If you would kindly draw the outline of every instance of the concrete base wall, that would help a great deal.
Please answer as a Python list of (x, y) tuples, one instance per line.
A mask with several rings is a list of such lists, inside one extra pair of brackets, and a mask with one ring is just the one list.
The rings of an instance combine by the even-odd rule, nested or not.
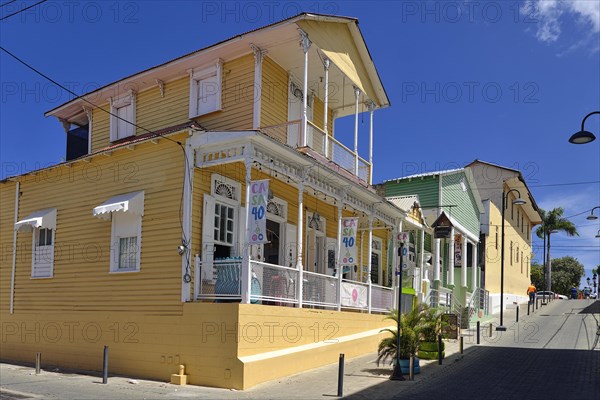
[(376, 351), (378, 342), (387, 335), (379, 331), (393, 324), (390, 320), (384, 321), (385, 315), (245, 304), (184, 303), (181, 315), (168, 316), (126, 313), (86, 312), (2, 314), (0, 360), (34, 363), (36, 352), (42, 352), (43, 365), (52, 365), (68, 369), (101, 371), (103, 346), (109, 345), (109, 374), (169, 381), (170, 375), (178, 372), (179, 365), (183, 363), (190, 384), (225, 388), (246, 389), (260, 383), (328, 364), (337, 362), (339, 353), (352, 357)]
[[(512, 294), (504, 294), (504, 310), (512, 308), (515, 308), (515, 303), (520, 304), (527, 303), (529, 299), (527, 296), (520, 296)], [(490, 293), (490, 311), (493, 315), (500, 312), (500, 293)]]

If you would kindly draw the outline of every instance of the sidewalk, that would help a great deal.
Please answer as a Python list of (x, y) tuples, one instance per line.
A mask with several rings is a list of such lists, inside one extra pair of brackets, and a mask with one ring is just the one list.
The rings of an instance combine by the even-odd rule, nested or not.
[[(330, 365), (258, 385), (246, 391), (242, 391), (192, 386), (177, 386), (162, 382), (116, 377), (110, 377), (107, 385), (101, 384), (102, 377), (58, 371), (43, 371), (41, 375), (35, 375), (34, 368), (9, 364), (0, 364), (0, 386), (2, 390), (2, 399), (23, 398), (16, 395), (11, 397), (10, 393), (50, 399), (119, 399), (123, 398), (136, 399), (186, 398), (190, 397), (212, 399), (269, 399), (273, 398), (300, 399), (320, 399), (337, 396), (338, 368), (337, 358)], [(345, 361), (343, 397), (367, 392), (373, 387), (389, 380), (392, 370), (390, 365), (378, 365), (374, 362), (378, 354), (373, 353)], [(438, 360), (420, 360), (421, 373), (415, 376), (415, 382), (398, 382), (398, 385), (414, 385), (438, 376), (463, 360), (468, 360), (470, 347), (476, 346), (476, 332), (474, 323), (471, 329), (462, 330), (465, 354), (459, 354), (459, 340), (446, 340), (446, 357), (443, 361), (443, 365), (438, 365)], [(486, 345), (493, 341), (489, 338), (489, 322), (481, 325), (481, 344)], [(515, 308), (504, 311), (504, 322), (507, 327), (513, 326), (515, 319)], [(492, 336), (494, 343), (498, 337), (495, 328), (499, 321), (499, 316), (494, 316), (492, 323)], [(521, 319), (525, 321), (527, 317), (527, 307), (520, 305)], [(536, 315), (553, 307), (551, 303), (532, 313)]]

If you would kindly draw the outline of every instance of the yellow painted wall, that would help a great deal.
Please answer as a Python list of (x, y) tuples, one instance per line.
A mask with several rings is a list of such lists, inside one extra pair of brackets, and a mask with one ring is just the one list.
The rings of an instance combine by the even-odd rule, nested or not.
[[(2, 360), (33, 362), (36, 352), (42, 352), (44, 365), (55, 365), (62, 368), (100, 371), (102, 366), (103, 345), (109, 345), (109, 370), (111, 375), (124, 375), (168, 381), (171, 373), (177, 373), (179, 364), (185, 364), (190, 384), (197, 385), (244, 389), (265, 381), (335, 362), (339, 353), (344, 352), (348, 358), (374, 351), (383, 334), (375, 334), (365, 338), (342, 343), (335, 343), (339, 337), (390, 326), (389, 321), (383, 321), (383, 316), (355, 313), (254, 305), (197, 303), (182, 304), (182, 315), (151, 315), (132, 312), (128, 313), (67, 311), (63, 312), (29, 312), (17, 311), (12, 315), (2, 315), (2, 345), (0, 352)], [(319, 348), (276, 357), (265, 357), (258, 361), (244, 361), (243, 357), (283, 349), (294, 350), (295, 346), (315, 343)]]
[[(171, 314), (181, 314), (180, 292), (181, 258), (175, 250), (181, 240), (181, 231), (178, 217), (182, 186), (183, 161), (181, 148), (162, 138), (158, 144), (144, 143), (137, 146), (133, 151), (126, 149), (117, 150), (109, 157), (102, 155), (94, 157), (91, 163), (79, 162), (68, 166), (58, 166), (35, 174), (20, 177), (19, 220), (34, 212), (49, 208), (57, 208), (57, 228), (55, 232), (54, 277), (46, 279), (31, 279), (31, 254), (32, 232), (18, 232), (15, 290), (15, 311), (20, 312), (68, 312), (76, 310), (94, 312), (108, 311)], [(141, 271), (132, 273), (109, 273), (111, 222), (93, 217), (92, 210), (113, 196), (141, 190), (145, 191), (144, 214), (142, 221)], [(10, 257), (4, 253), (2, 265), (3, 275), (12, 265), (12, 248), (14, 183), (2, 183), (2, 248), (9, 247)], [(10, 279), (3, 279), (0, 288), (3, 295), (9, 291)], [(3, 298), (1, 309), (4, 314), (8, 310), (8, 304)]]
[[(511, 218), (510, 207), (505, 212), (506, 221), (505, 225), (504, 268), (504, 293), (522, 296), (526, 296), (526, 291), (530, 281), (530, 267), (531, 247), (527, 238), (527, 233), (516, 227), (516, 208), (514, 222)], [(500, 258), (502, 246), (501, 245), (501, 225), (502, 221), (501, 210), (496, 207), (491, 201), (490, 204), (490, 220), (489, 235), (486, 242), (486, 260), (485, 283), (486, 289), (493, 293), (500, 293), (500, 288), (501, 262)], [(513, 255), (511, 264), (511, 250), (510, 252), (511, 241), (513, 246)], [(517, 262), (516, 250), (518, 246), (519, 252), (518, 260)], [(496, 240), (496, 231), (498, 240)]]
[[(224, 63), (222, 79), (222, 110), (196, 118), (199, 123), (208, 130), (221, 130), (252, 129), (252, 122), (254, 87), (254, 63), (252, 55), (248, 54), (236, 59)], [(137, 135), (174, 126), (189, 121), (189, 101), (190, 79), (186, 72), (182, 77), (165, 83), (164, 88), (164, 97), (161, 97), (158, 86), (136, 93), (136, 124), (140, 127), (135, 129)], [(110, 145), (110, 115), (102, 110), (94, 109), (92, 120), (92, 152), (100, 150)], [(109, 102), (100, 106), (105, 110), (110, 110)], [(286, 104), (286, 118), (287, 116), (287, 101)]]
[[(261, 103), (261, 126), (264, 127), (285, 123), (288, 119), (288, 83), (289, 75), (284, 69), (269, 57), (265, 57), (263, 64), (263, 74), (262, 78), (263, 88)], [(325, 88), (319, 88), (320, 92), (315, 94), (313, 108), (313, 117), (312, 122), (319, 127), (323, 127), (324, 104), (322, 99)], [(332, 135), (333, 129), (333, 113), (330, 107), (328, 109), (328, 133)], [(316, 91), (317, 87), (311, 87)]]

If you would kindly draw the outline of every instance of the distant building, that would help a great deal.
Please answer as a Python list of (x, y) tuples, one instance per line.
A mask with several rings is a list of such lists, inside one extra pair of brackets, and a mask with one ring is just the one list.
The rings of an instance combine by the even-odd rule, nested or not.
[[(500, 310), (501, 242), (502, 210), (502, 199), (505, 194), (513, 190), (508, 196), (505, 207), (504, 279), (504, 306), (517, 302), (525, 302), (528, 298), (526, 292), (530, 282), (530, 270), (532, 254), (532, 231), (534, 227), (542, 222), (538, 207), (521, 172), (514, 169), (479, 160), (475, 160), (464, 168), (471, 172), (479, 195), (483, 202), (485, 212), (481, 216), (482, 282), (485, 288), (489, 291), (492, 308), (496, 313)], [(527, 202), (523, 205), (512, 204), (518, 196)]]

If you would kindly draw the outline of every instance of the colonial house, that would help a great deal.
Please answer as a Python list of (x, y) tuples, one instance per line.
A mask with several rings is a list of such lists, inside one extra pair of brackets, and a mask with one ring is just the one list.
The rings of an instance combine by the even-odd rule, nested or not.
[[(490, 293), (490, 304), (495, 313), (500, 311), (501, 282), (501, 256), (503, 250), (504, 256), (504, 306), (529, 301), (526, 292), (530, 282), (530, 271), (532, 252), (532, 229), (542, 221), (539, 209), (522, 173), (518, 170), (479, 160), (475, 160), (464, 168), (470, 171), (476, 183), (476, 188), (483, 202), (484, 211), (481, 215), (481, 233), (480, 240), (482, 252), (482, 283)], [(504, 244), (502, 244), (502, 211), (503, 197), (505, 206), (504, 213)], [(525, 202), (519, 205), (517, 199)]]
[[(116, 81), (45, 113), (59, 120), (67, 133), (67, 160), (60, 164), (1, 180), (0, 239), (3, 251), (0, 272), (0, 315), (2, 323), (1, 359), (31, 362), (40, 351), (46, 364), (97, 371), (101, 368), (103, 346), (110, 346), (110, 373), (167, 380), (182, 367), (189, 383), (238, 389), (336, 361), (340, 352), (350, 357), (374, 351), (384, 328), (390, 325), (381, 316), (396, 304), (392, 292), (394, 266), (399, 266), (397, 237), (404, 221), (418, 231), (427, 226), (419, 208), (398, 206), (378, 195), (371, 184), (374, 165), (371, 145), (358, 151), (359, 115), (364, 112), (369, 122), (369, 144), (373, 137), (373, 113), (391, 105), (355, 19), (305, 13), (243, 34)], [(479, 203), (476, 196), (460, 202), (470, 214), (443, 206), (466, 243), (478, 241), (478, 226), (470, 226)], [(436, 239), (435, 260), (445, 259), (443, 287), (454, 287), (454, 267)], [(462, 173), (413, 178), (412, 182), (461, 179)], [(421, 196), (429, 207), (453, 203), (455, 199)], [(462, 294), (477, 287), (477, 273), (471, 281), (461, 277)], [(337, 122), (344, 117), (354, 122), (354, 129), (337, 130)], [(417, 248), (427, 243), (422, 233), (412, 238)], [(440, 282), (440, 268), (434, 268), (434, 278)], [(399, 195), (390, 182), (390, 195)], [(417, 280), (412, 290), (423, 290)]]
[(406, 198), (412, 198), (416, 195), (429, 229), (424, 226), (416, 229), (417, 245), (422, 246), (421, 275), (421, 290), (423, 294), (421, 300), (433, 306), (442, 306), (461, 316), (463, 328), (474, 317), (482, 317), (487, 311), (486, 294), (481, 284), (481, 268), (478, 260), (479, 226), (480, 214), (484, 211), (480, 198), (470, 171), (465, 169), (455, 169), (413, 175), (386, 181), (378, 186), (378, 191), (390, 201), (397, 204)]

